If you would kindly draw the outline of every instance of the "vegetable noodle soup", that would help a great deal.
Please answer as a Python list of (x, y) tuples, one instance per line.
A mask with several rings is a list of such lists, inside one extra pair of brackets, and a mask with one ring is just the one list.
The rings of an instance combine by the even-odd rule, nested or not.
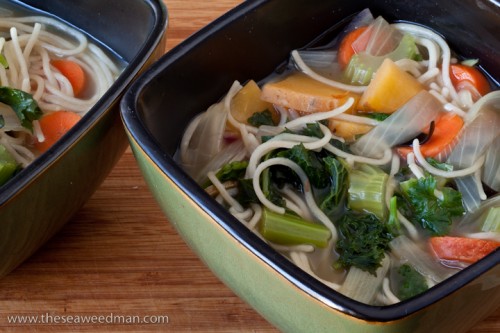
[(10, 179), (16, 172), (25, 167), (54, 144), (60, 138), (91, 108), (113, 83), (123, 68), (122, 64), (81, 32), (53, 18), (46, 16), (35, 16), (29, 11), (18, 12), (6, 7), (0, 9), (0, 186)]
[(364, 10), (326, 47), (292, 50), (286, 70), (272, 74), (261, 82), (233, 83), (225, 97), (192, 120), (185, 132), (175, 157), (187, 173), (240, 221), (266, 242), (302, 269), (335, 290), (360, 302), (372, 305), (390, 305), (418, 295), (496, 250), (500, 245), (500, 136), (500, 93), (483, 73), (476, 59), (462, 59), (452, 51), (440, 35), (424, 27), (409, 23), (389, 23), (382, 17), (373, 17), (369, 10)]

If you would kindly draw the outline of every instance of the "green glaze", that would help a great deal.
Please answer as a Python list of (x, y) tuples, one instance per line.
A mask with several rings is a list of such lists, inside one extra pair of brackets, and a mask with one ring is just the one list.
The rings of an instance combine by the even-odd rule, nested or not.
[(32, 254), (61, 228), (70, 218), (90, 197), (111, 170), (122, 154), (127, 146), (127, 142), (119, 116), (119, 112), (113, 107), (83, 136), (68, 149), (44, 172), (37, 175), (35, 179), (9, 200), (0, 206), (0, 276), (4, 276)]
[(396, 332), (466, 332), (476, 322), (495, 310), (500, 298), (498, 277), (500, 273), (498, 268), (487, 277), (480, 278), (458, 292), (419, 312), (396, 321), (381, 323), (360, 320), (336, 310), (302, 291), (297, 287), (253, 254), (219, 225), (160, 170), (134, 140), (132, 135), (128, 133), (134, 155), (151, 191), (171, 223), (191, 248), (222, 281), (270, 322), (284, 332), (316, 332), (354, 333), (381, 332), (387, 333)]

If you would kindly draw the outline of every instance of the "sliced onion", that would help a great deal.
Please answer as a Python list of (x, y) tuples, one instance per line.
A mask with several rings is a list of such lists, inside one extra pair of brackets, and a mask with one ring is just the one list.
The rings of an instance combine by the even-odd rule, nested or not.
[(479, 157), (483, 155), (499, 134), (500, 122), (500, 113), (492, 109), (487, 108), (483, 108), (478, 114), (473, 121), (466, 126), (462, 132), (459, 141), (451, 153), (447, 161), (449, 163), (459, 168), (471, 166)]
[(375, 19), (363, 33), (353, 42), (352, 47), (356, 53), (363, 52), (375, 56), (379, 56), (387, 54), (396, 48), (401, 40), (402, 36), (402, 33), (389, 24), (383, 17), (380, 16)]
[(486, 153), (486, 158), (482, 175), (482, 179), (485, 184), (496, 192), (500, 192), (500, 136), (497, 137), (490, 146)]
[(359, 155), (368, 156), (374, 158), (380, 158), (386, 149), (407, 141), (417, 136), (425, 128), (427, 128), (430, 122), (435, 120), (442, 111), (442, 104), (433, 96), (428, 92), (423, 90), (411, 99), (407, 103), (378, 125), (363, 136), (351, 146), (352, 151)]
[(203, 113), (194, 119), (186, 131), (189, 135), (185, 134), (182, 140), (180, 150), (180, 159), (183, 167), (195, 180), (199, 178), (200, 170), (204, 170), (209, 161), (213, 159), (223, 148), (225, 144), (224, 139), (225, 129), (229, 111), (227, 106), (226, 99), (232, 99), (235, 94), (243, 87), (236, 80), (223, 100), (211, 106)]

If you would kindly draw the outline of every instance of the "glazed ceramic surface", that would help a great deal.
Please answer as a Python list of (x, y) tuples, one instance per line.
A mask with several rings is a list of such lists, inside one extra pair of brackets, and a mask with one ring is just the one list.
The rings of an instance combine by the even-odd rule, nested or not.
[(164, 56), (133, 84), (121, 102), (121, 113), (134, 154), (153, 194), (170, 221), (189, 245), (221, 280), (277, 327), (286, 332), (465, 332), (479, 320), (495, 310), (500, 303), (500, 250), (494, 253), (419, 296), (407, 301), (385, 307), (369, 306), (354, 301), (328, 288), (300, 270), (254, 235), (205, 193), (175, 162), (173, 158), (184, 130), (190, 120), (224, 95), (233, 81), (260, 80), (286, 61), (291, 50), (332, 38), (354, 14), (367, 7), (376, 15), (381, 15), (390, 20), (405, 20), (420, 23), (438, 31), (445, 36), (453, 49), (466, 56), (475, 55), (495, 80), (499, 78), (500, 41), (496, 33), (500, 22), (500, 9), (495, 3), (486, 1), (420, 1), (409, 6), (405, 1), (312, 1), (262, 0), (246, 2), (193, 36)]
[(0, 276), (5, 275), (33, 253), (71, 218), (73, 214), (83, 205), (108, 174), (127, 146), (127, 142), (119, 116), (118, 101), (125, 89), (140, 72), (163, 53), (164, 39), (167, 21), (167, 12), (163, 2), (154, 0), (137, 1), (133, 0), (107, 1), (94, 0), (76, 1), (49, 0), (45, 1), (28, 1), (12, 1), (8, 4), (56, 16), (87, 33), (96, 41), (106, 46), (119, 57), (128, 63), (123, 72), (109, 90), (67, 135), (33, 163), (0, 188)]

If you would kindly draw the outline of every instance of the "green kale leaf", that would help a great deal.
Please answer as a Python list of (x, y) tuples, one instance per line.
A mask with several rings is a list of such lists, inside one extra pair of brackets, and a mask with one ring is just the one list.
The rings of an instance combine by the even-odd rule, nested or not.
[(337, 159), (332, 156), (328, 156), (322, 159), (325, 164), (326, 169), (330, 177), (331, 184), (328, 188), (328, 192), (318, 207), (328, 216), (332, 216), (346, 197), (348, 186), (348, 173), (347, 169), (341, 161)]
[(378, 219), (375, 215), (366, 213), (358, 213), (351, 211), (347, 211), (337, 223), (339, 234), (339, 239), (336, 245), (336, 250), (339, 254), (339, 260), (333, 265), (337, 268), (347, 268), (354, 266), (375, 275), (377, 268), (381, 266), (381, 262), (385, 254), (389, 247), (389, 242), (394, 238), (391, 234), (384, 223)]
[(308, 177), (312, 185), (318, 188), (322, 188), (326, 187), (329, 183), (329, 176), (325, 169), (323, 164), (319, 156), (313, 151), (306, 149), (302, 143), (295, 146), (290, 149), (282, 151), (277, 154), (280, 158), (281, 157), (287, 158), (299, 165), (304, 171)]
[(266, 109), (265, 111), (259, 112), (254, 113), (252, 116), (247, 119), (247, 122), (251, 125), (255, 127), (258, 127), (262, 125), (266, 125), (273, 126), (274, 124), (271, 111), (270, 111)]
[[(414, 223), (419, 224), (433, 235), (438, 236), (447, 234), (451, 225), (453, 217), (461, 216), (464, 212), (461, 193), (449, 187), (444, 187), (438, 190), (436, 180), (432, 175), (418, 179), (412, 178), (400, 184), (402, 196), (406, 204), (405, 211), (407, 217)], [(442, 197), (438, 198), (435, 193), (436, 190), (441, 191)]]
[(222, 182), (241, 179), (245, 175), (246, 169), (248, 165), (248, 161), (234, 161), (225, 165), (216, 173), (216, 177)]
[(16, 89), (7, 87), (0, 87), (0, 102), (10, 106), (13, 109), (20, 120), (22, 126), (32, 131), (33, 130), (32, 121), (39, 119), (42, 115), (42, 111), (39, 107), (37, 103), (33, 98), (32, 95), (21, 90)]

